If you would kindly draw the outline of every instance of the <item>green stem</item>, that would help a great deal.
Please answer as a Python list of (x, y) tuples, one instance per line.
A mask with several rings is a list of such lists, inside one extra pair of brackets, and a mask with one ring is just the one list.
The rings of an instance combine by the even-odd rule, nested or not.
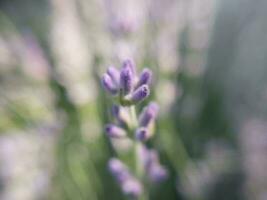
[[(147, 197), (149, 196), (145, 182), (144, 177), (144, 169), (142, 165), (141, 164), (140, 160), (139, 153), (141, 146), (141, 142), (134, 140), (134, 157), (135, 163), (134, 171), (135, 169), (135, 174), (140, 181), (142, 181), (143, 185), (143, 193), (139, 196), (138, 200), (146, 200), (150, 199)], [(135, 107), (133, 106), (130, 107), (130, 112), (132, 124), (132, 131), (131, 131), (134, 138), (134, 132), (138, 125), (138, 122)]]
[(135, 106), (130, 106), (129, 110), (130, 108), (130, 111), (131, 123), (132, 121), (131, 128), (133, 132), (137, 127), (138, 126), (137, 117), (136, 113)]

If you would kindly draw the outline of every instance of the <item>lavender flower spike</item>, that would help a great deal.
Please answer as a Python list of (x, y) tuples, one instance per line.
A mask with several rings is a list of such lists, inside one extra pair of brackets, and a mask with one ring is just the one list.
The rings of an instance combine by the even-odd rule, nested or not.
[(106, 125), (106, 126), (105, 130), (108, 136), (112, 138), (121, 138), (126, 136), (127, 135), (125, 130), (113, 124), (110, 124)]
[(150, 123), (154, 120), (155, 120), (156, 117), (158, 113), (159, 109), (158, 105), (155, 103), (154, 102), (150, 103), (147, 107), (145, 107), (139, 117), (139, 125), (142, 127), (147, 127), (149, 124)]
[(149, 85), (151, 83), (152, 77), (152, 71), (150, 69), (146, 68), (142, 71), (142, 72), (139, 79), (137, 84), (136, 87), (138, 87), (145, 84)]
[(132, 70), (130, 66), (128, 65), (127, 65), (123, 67), (121, 71), (120, 78), (120, 87), (122, 95), (126, 95), (130, 93), (133, 90), (134, 86), (134, 75)]
[[(113, 158), (109, 161), (108, 166), (111, 173), (114, 177), (119, 185), (123, 193), (131, 199), (138, 199), (147, 200), (148, 195), (145, 194), (149, 191), (149, 184), (161, 181), (168, 177), (168, 172), (160, 163), (157, 151), (148, 149), (146, 146), (146, 141), (154, 135), (155, 121), (159, 109), (157, 103), (149, 103), (142, 111), (137, 120), (136, 105), (149, 96), (150, 92), (149, 85), (152, 79), (152, 72), (148, 69), (144, 69), (138, 79), (137, 76), (135, 66), (131, 60), (125, 60), (120, 71), (113, 67), (109, 67), (106, 74), (105, 73), (102, 79), (102, 83), (105, 89), (110, 93), (114, 95), (119, 93), (118, 98), (115, 99), (119, 105), (112, 106), (112, 114), (115, 119), (115, 124), (107, 124), (105, 130), (110, 139), (116, 138), (116, 142), (122, 142), (127, 140), (131, 145), (125, 155), (130, 156), (129, 160), (128, 164), (133, 166), (126, 165), (118, 159)], [(123, 148), (116, 148), (117, 151), (123, 151)], [(111, 144), (116, 147), (116, 143)], [(134, 171), (132, 175), (130, 169)]]
[(102, 84), (103, 86), (106, 90), (107, 91), (113, 95), (117, 94), (118, 91), (116, 86), (109, 75), (108, 74), (104, 74), (102, 78)]
[(148, 86), (149, 85), (142, 85), (131, 94), (127, 97), (126, 96), (126, 100), (130, 102), (132, 104), (136, 104), (142, 101), (149, 96), (150, 92), (150, 90)]

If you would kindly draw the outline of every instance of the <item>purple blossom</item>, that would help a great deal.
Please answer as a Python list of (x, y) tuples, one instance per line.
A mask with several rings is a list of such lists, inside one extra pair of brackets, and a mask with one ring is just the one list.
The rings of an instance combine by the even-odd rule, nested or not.
[(133, 89), (134, 87), (134, 75), (132, 70), (130, 66), (131, 65), (124, 65), (122, 69), (120, 75), (120, 86), (122, 94), (125, 95), (129, 94)]
[(120, 107), (116, 105), (113, 105), (111, 109), (112, 115), (117, 119), (119, 119), (120, 109)]
[(115, 68), (111, 66), (107, 69), (107, 73), (105, 73), (102, 79), (102, 83), (105, 89), (110, 93), (114, 95), (116, 95), (120, 90), (120, 101), (123, 106), (129, 106), (135, 104), (136, 104), (143, 100), (150, 94), (150, 90), (149, 89), (148, 84), (150, 84), (152, 77), (152, 72), (148, 69), (144, 69), (141, 74), (139, 79), (137, 80), (136, 72), (136, 68), (135, 65), (132, 60), (128, 59), (126, 59), (123, 63), (120, 71)]
[(107, 73), (111, 78), (114, 84), (117, 86), (119, 85), (120, 74), (119, 70), (112, 66), (110, 66), (109, 68), (108, 66)]
[(136, 76), (136, 68), (134, 63), (131, 59), (128, 59), (124, 60), (124, 61), (122, 65), (122, 68), (128, 68), (128, 66), (131, 70), (134, 77)]
[(108, 163), (108, 168), (111, 173), (120, 184), (124, 182), (125, 180), (129, 179), (131, 175), (130, 174), (127, 167), (118, 159), (114, 158), (111, 158)]
[(152, 182), (157, 183), (164, 181), (168, 176), (168, 171), (164, 168), (166, 167), (164, 167), (158, 163), (154, 163), (150, 166), (149, 173), (149, 177)]
[(155, 150), (150, 150), (145, 147), (144, 150), (144, 166), (146, 171), (149, 171), (151, 167), (153, 164), (154, 163), (159, 163), (158, 154)]
[(135, 135), (137, 140), (142, 141), (147, 141), (145, 140), (149, 139), (150, 135), (149, 131), (145, 128), (138, 128), (136, 131), (136, 135)]
[(128, 178), (130, 179), (126, 179), (126, 182), (125, 180), (122, 186), (122, 189), (125, 194), (135, 198), (139, 196), (140, 196), (140, 193), (141, 195), (143, 188), (142, 190), (142, 186), (141, 184), (137, 179), (133, 178)]
[(106, 126), (105, 130), (108, 136), (112, 138), (121, 138), (126, 136), (127, 135), (125, 130), (121, 128), (120, 127), (113, 124), (110, 124), (106, 125)]
[(138, 87), (145, 84), (149, 85), (151, 83), (152, 79), (152, 71), (150, 69), (147, 68), (143, 69), (143, 70), (141, 74), (137, 84), (136, 87)]
[(104, 74), (102, 78), (102, 84), (103, 86), (106, 90), (107, 91), (113, 95), (117, 94), (118, 91), (116, 86), (112, 80), (112, 79), (108, 74)]
[(144, 168), (151, 182), (158, 183), (165, 180), (168, 176), (168, 171), (160, 164), (159, 159), (158, 153), (154, 150), (150, 150), (143, 146), (141, 153), (142, 163), (143, 161)]
[(119, 160), (115, 158), (111, 158), (108, 164), (108, 166), (109, 170), (116, 180), (121, 187), (123, 192), (127, 195), (134, 197), (138, 197), (142, 192), (142, 184), (135, 178), (131, 175), (127, 167)]
[(148, 86), (149, 85), (143, 85), (141, 86), (137, 89), (129, 96), (127, 100), (129, 100), (132, 104), (136, 104), (142, 101), (149, 96), (150, 92), (150, 90)]
[(143, 127), (147, 127), (149, 124), (150, 123), (155, 120), (158, 114), (159, 108), (157, 104), (153, 102), (152, 102), (146, 107), (145, 107), (139, 117), (139, 126)]

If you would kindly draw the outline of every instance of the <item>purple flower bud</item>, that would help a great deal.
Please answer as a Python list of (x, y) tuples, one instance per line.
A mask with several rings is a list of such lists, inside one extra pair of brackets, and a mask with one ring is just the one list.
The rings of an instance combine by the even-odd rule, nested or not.
[(114, 83), (118, 86), (119, 84), (120, 74), (119, 70), (112, 66), (110, 66), (109, 68), (108, 66), (107, 73), (111, 78)]
[(113, 95), (117, 94), (118, 91), (116, 86), (109, 75), (108, 74), (104, 74), (102, 78), (102, 84), (105, 89), (110, 93)]
[(147, 68), (143, 69), (143, 70), (141, 74), (137, 84), (136, 87), (138, 87), (145, 84), (149, 85), (151, 83), (152, 77), (152, 71), (150, 69)]
[(158, 153), (154, 150), (150, 150), (143, 146), (142, 151), (141, 150), (142, 155), (140, 155), (142, 159), (142, 162), (144, 166), (145, 171), (147, 172), (148, 176), (151, 181), (156, 183), (164, 180), (168, 177), (168, 173), (166, 169), (160, 164), (159, 159)]
[(147, 141), (145, 140), (149, 139), (150, 135), (149, 131), (145, 128), (138, 128), (136, 132), (136, 136), (135, 134), (137, 140), (142, 141)]
[(147, 160), (149, 157), (149, 151), (145, 145), (143, 144), (141, 144), (139, 149), (138, 150), (138, 155), (140, 159), (141, 165), (142, 163), (142, 167), (143, 165), (146, 170), (147, 168), (146, 166)]
[(139, 117), (139, 125), (142, 127), (147, 127), (151, 121), (155, 120), (157, 116), (159, 109), (158, 105), (156, 103), (152, 102), (146, 107), (145, 107)]
[(150, 171), (151, 166), (155, 164), (155, 163), (158, 164), (159, 162), (158, 153), (154, 150), (149, 150), (147, 149), (144, 160), (144, 164), (146, 171)]
[(123, 68), (129, 67), (131, 70), (134, 77), (136, 74), (136, 68), (134, 63), (131, 59), (128, 59), (124, 60), (124, 61), (122, 65), (122, 69)]
[(123, 67), (120, 74), (120, 86), (122, 94), (125, 95), (129, 94), (133, 89), (134, 83), (134, 77), (133, 72), (129, 65), (127, 65)]
[(111, 173), (114, 177), (120, 184), (122, 183), (131, 177), (131, 176), (126, 166), (119, 160), (115, 158), (113, 158), (109, 160), (108, 164), (108, 168)]
[(120, 108), (119, 106), (115, 105), (113, 105), (111, 109), (112, 114), (117, 120), (119, 118)]
[(108, 124), (107, 126), (106, 124), (105, 130), (108, 136), (112, 138), (121, 138), (126, 136), (127, 135), (125, 130), (113, 124)]
[(164, 167), (157, 163), (155, 163), (151, 165), (149, 172), (149, 177), (152, 182), (156, 183), (166, 180), (168, 176), (168, 172)]
[(130, 174), (127, 167), (119, 160), (115, 158), (113, 158), (109, 160), (108, 166), (109, 170), (114, 177), (117, 181), (121, 187), (123, 192), (127, 195), (134, 197), (138, 197), (142, 192), (142, 187), (141, 183)]
[(140, 193), (141, 195), (143, 188), (142, 190), (142, 186), (140, 182), (134, 178), (130, 178), (126, 180), (122, 185), (122, 189), (125, 194), (135, 198), (139, 196), (140, 196)]
[(144, 145), (142, 145), (139, 154), (140, 158), (145, 170), (148, 172), (153, 163), (159, 163), (158, 156), (157, 152), (154, 150), (150, 150)]
[(126, 99), (130, 101), (133, 105), (134, 104), (138, 103), (142, 101), (147, 97), (149, 96), (150, 92), (148, 85), (142, 85), (131, 94)]

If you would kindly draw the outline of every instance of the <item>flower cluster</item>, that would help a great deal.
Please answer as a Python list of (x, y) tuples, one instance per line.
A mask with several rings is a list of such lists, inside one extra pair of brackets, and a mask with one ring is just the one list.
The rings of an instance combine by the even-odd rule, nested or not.
[(126, 106), (134, 105), (148, 97), (150, 92), (149, 85), (151, 81), (152, 73), (149, 69), (144, 69), (139, 77), (137, 77), (136, 72), (135, 66), (131, 60), (124, 60), (121, 71), (112, 66), (108, 68), (106, 73), (102, 76), (102, 83), (104, 87), (110, 94), (114, 96), (118, 96), (120, 101), (121, 105)]
[(124, 193), (132, 197), (139, 197), (145, 189), (142, 182), (146, 178), (146, 182), (155, 183), (162, 181), (168, 176), (167, 170), (160, 164), (158, 155), (156, 151), (148, 149), (145, 145), (145, 142), (153, 136), (155, 127), (155, 121), (157, 117), (159, 109), (158, 105), (154, 102), (150, 102), (147, 106), (144, 107), (137, 118), (135, 111), (135, 106), (149, 96), (150, 92), (149, 86), (152, 79), (152, 72), (146, 68), (141, 72), (140, 76), (137, 75), (134, 63), (130, 60), (125, 60), (123, 63), (120, 71), (114, 67), (109, 67), (102, 78), (102, 84), (106, 91), (116, 99), (119, 105), (113, 105), (111, 110), (112, 114), (115, 119), (114, 123), (107, 124), (105, 128), (105, 132), (110, 139), (130, 139), (138, 149), (134, 159), (141, 168), (142, 175), (136, 168), (134, 172), (130, 172), (131, 166), (127, 167), (123, 162), (116, 158), (112, 158), (109, 163), (109, 169), (110, 171), (117, 181)]

